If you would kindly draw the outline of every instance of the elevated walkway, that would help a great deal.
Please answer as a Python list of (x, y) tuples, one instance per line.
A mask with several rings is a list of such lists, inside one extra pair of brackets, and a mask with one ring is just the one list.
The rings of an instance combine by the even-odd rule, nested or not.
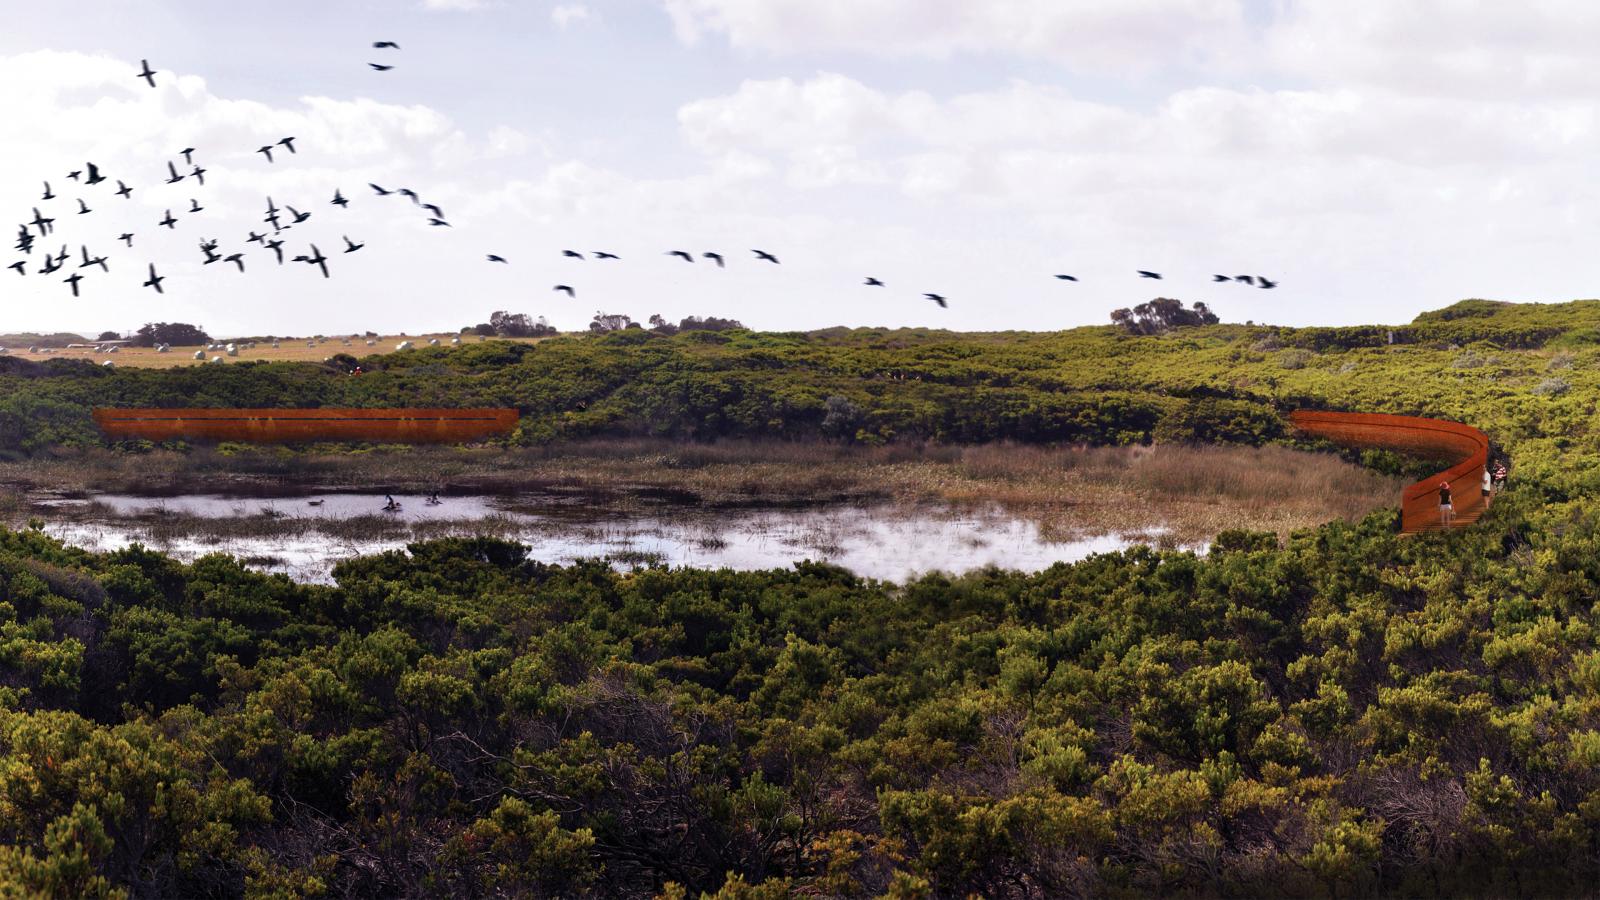
[(1290, 421), (1299, 431), (1351, 447), (1385, 449), (1458, 461), (1445, 470), (1404, 488), (1401, 506), (1401, 532), (1416, 533), (1445, 529), (1438, 506), (1438, 488), (1441, 482), (1450, 482), (1455, 515), (1452, 527), (1464, 527), (1477, 521), (1489, 505), (1481, 490), (1483, 473), (1488, 464), (1489, 440), (1481, 431), (1463, 424), (1444, 420), (1381, 414), (1344, 413), (1302, 410), (1290, 413)]

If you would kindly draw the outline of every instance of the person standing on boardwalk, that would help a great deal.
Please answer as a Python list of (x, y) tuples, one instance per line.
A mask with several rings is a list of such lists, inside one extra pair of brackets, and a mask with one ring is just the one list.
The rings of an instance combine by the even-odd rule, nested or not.
[(1489, 504), (1493, 487), (1493, 480), (1489, 466), (1486, 464), (1483, 470), (1481, 486), (1483, 501), (1486, 508)]
[(1448, 526), (1453, 525), (1454, 514), (1450, 484), (1446, 482), (1441, 482), (1438, 491), (1441, 524)]

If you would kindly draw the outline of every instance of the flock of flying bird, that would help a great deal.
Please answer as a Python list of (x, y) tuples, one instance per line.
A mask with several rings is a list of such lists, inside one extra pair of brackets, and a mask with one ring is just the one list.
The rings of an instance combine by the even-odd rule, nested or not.
[[(313, 213), (286, 204), (280, 209), (268, 195), (263, 223), (271, 227), (271, 233), (250, 231), (245, 243), (255, 243), (272, 252), (279, 266), (285, 262), (283, 233), (311, 219)], [(44, 215), (35, 205), (32, 221), (20, 225), (15, 249), (31, 256), (36, 240), (53, 235), (55, 219)], [(452, 227), (438, 204), (424, 203), (418, 193), (405, 187), (393, 190), (368, 183), (377, 196), (399, 195), (430, 214), (426, 224), (431, 227)], [(194, 147), (179, 151), (189, 172), (181, 174), (174, 161), (168, 161), (166, 185), (175, 185), (190, 178), (203, 188), (207, 169), (193, 161)], [(91, 255), (86, 243), (80, 244), (81, 262), (63, 281), (70, 286), (74, 297), (80, 296), (81, 269), (96, 267), (109, 274), (108, 257)], [(218, 240), (201, 238), (199, 245), (205, 264), (232, 263), (245, 272), (244, 252), (222, 253)], [(271, 165), (285, 153), (296, 156), (295, 137), (289, 136), (255, 150)], [(1230, 282), (1262, 289), (1274, 289), (1278, 282), (1259, 275), (1213, 275), (1213, 283)], [(70, 172), (66, 178), (88, 188), (110, 181), (92, 161), (83, 169)], [(71, 255), (66, 244), (58, 254), (44, 253), (37, 275), (51, 275), (66, 268)], [(292, 261), (316, 266), (325, 278), (331, 277), (327, 257), (311, 242), (308, 253), (293, 256)], [(563, 259), (621, 260), (619, 254), (596, 250), (587, 255), (571, 249), (562, 251)], [(141, 285), (162, 293), (165, 276), (159, 275), (153, 262), (148, 265), (149, 278)], [(156, 73), (145, 59), (137, 76), (154, 89)], [(778, 265), (781, 261), (773, 253), (753, 248), (754, 261)], [(722, 253), (708, 251), (698, 255), (724, 269), (728, 261)], [(175, 231), (178, 222), (169, 207), (157, 225)], [(687, 250), (668, 250), (665, 254), (693, 264), (698, 258)], [(130, 199), (134, 189), (118, 178), (115, 196)], [(350, 201), (337, 188), (329, 204), (345, 209)], [(948, 298), (936, 292), (922, 295), (942, 308), (948, 308)], [(357, 252), (366, 245), (343, 236), (346, 254)], [(43, 203), (58, 199), (48, 181), (44, 182)], [(509, 259), (499, 253), (488, 253), (487, 262), (509, 265)], [(79, 196), (76, 215), (88, 215), (94, 210)], [(26, 277), (28, 262), (25, 258), (8, 266)], [(1162, 273), (1136, 269), (1139, 278), (1162, 280)], [(560, 283), (552, 289), (576, 298), (576, 288)], [(395, 41), (375, 41), (373, 48), (400, 50)], [(206, 208), (193, 198), (186, 214), (199, 214)], [(886, 287), (884, 280), (868, 276), (863, 286)], [(118, 239), (131, 249), (135, 235), (123, 232)], [(369, 63), (373, 71), (391, 71), (394, 65)], [(1059, 274), (1054, 277), (1063, 282), (1078, 282), (1075, 275)]]

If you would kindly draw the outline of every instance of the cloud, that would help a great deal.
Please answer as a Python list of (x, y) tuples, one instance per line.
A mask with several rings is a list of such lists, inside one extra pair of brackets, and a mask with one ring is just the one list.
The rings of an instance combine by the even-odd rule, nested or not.
[(489, 8), (493, 4), (488, 0), (422, 0), (422, 8), (431, 11), (474, 11)]
[(594, 15), (588, 6), (580, 3), (560, 4), (551, 10), (551, 21), (558, 27), (564, 30), (572, 25), (590, 21)]
[(924, 57), (938, 59), (973, 53), (1052, 60), (1074, 68), (1148, 69), (1217, 58), (1235, 44), (1246, 27), (1242, 0), (971, 0), (662, 0), (680, 40), (693, 45), (715, 35), (738, 49), (778, 54), (843, 51), (889, 57)]

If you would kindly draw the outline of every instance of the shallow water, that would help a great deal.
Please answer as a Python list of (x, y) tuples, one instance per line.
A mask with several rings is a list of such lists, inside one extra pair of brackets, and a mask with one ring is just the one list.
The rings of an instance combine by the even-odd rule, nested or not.
[(557, 564), (601, 556), (619, 567), (646, 564), (751, 570), (783, 568), (806, 559), (834, 563), (867, 577), (899, 581), (934, 571), (959, 573), (991, 566), (1030, 571), (1151, 540), (1151, 535), (1054, 536), (1042, 534), (1037, 524), (994, 507), (974, 510), (888, 504), (802, 508), (735, 509), (658, 504), (641, 513), (596, 506), (564, 497), (451, 496), (432, 506), (419, 497), (399, 497), (400, 511), (384, 512), (384, 495), (330, 493), (271, 498), (192, 495), (161, 498), (117, 495), (35, 504), (31, 514), (46, 519), (45, 531), (74, 545), (103, 551), (140, 543), (188, 561), (213, 551), (231, 554), (257, 569), (284, 573), (300, 581), (330, 582), (333, 565), (344, 558), (403, 548), (410, 541), (452, 535), (492, 534), (529, 545), (532, 558)]

